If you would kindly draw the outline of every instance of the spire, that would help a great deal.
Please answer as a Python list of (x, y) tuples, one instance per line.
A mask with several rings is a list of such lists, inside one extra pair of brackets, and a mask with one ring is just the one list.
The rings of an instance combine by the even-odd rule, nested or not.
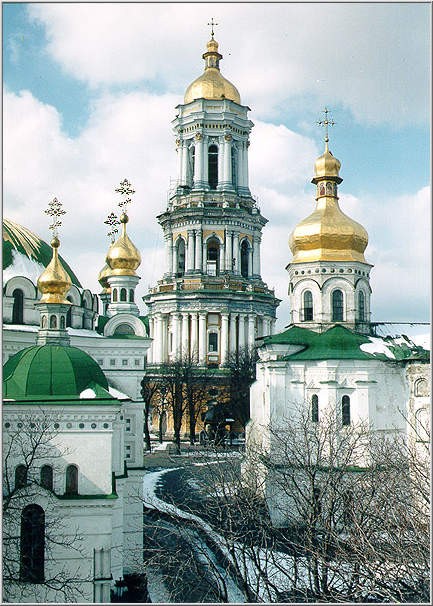
[(60, 218), (67, 212), (63, 210), (61, 202), (54, 198), (49, 204), (45, 213), (52, 217), (53, 221), (49, 228), (54, 233), (51, 242), (52, 252), (52, 259), (40, 276), (37, 282), (38, 288), (42, 295), (40, 301), (36, 304), (39, 308), (40, 314), (40, 326), (37, 343), (44, 344), (49, 343), (63, 345), (69, 345), (69, 336), (66, 330), (66, 314), (71, 304), (65, 297), (71, 286), (71, 281), (60, 260), (58, 254), (60, 243), (58, 236), (58, 229), (62, 224)]
[(325, 153), (329, 151), (328, 145), (329, 141), (328, 127), (333, 125), (334, 127), (335, 123), (332, 119), (328, 119), (329, 110), (325, 107), (322, 113), (326, 114), (325, 115), (324, 119), (317, 122), (318, 127), (319, 126), (324, 127), (325, 131), (325, 135), (324, 139), (325, 143)]

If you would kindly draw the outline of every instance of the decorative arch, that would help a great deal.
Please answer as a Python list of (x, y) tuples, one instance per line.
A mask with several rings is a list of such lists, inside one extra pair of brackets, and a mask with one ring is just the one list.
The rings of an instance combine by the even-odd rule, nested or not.
[(220, 249), (221, 243), (219, 238), (215, 235), (211, 235), (206, 241), (206, 262), (207, 274), (213, 276), (219, 275), (220, 269), (219, 265)]
[(92, 309), (93, 305), (91, 292), (87, 289), (83, 291), (82, 296), (82, 306), (87, 309)]
[(120, 323), (114, 330), (114, 335), (135, 335), (134, 327), (127, 323)]
[(131, 314), (126, 313), (122, 313), (114, 316), (109, 319), (104, 328), (104, 336), (111, 336), (115, 334), (123, 334), (116, 331), (119, 326), (124, 325), (128, 325), (134, 333), (122, 333), (125, 334), (134, 334), (141, 337), (147, 337), (148, 335), (144, 323), (137, 317)]
[(415, 386), (414, 392), (416, 397), (427, 397), (430, 395), (429, 391), (428, 380), (422, 377), (418, 378), (415, 382)]
[(249, 240), (245, 238), (241, 241), (240, 248), (240, 263), (241, 275), (244, 277), (248, 277), (249, 273), (250, 256), (250, 252), (251, 248)]
[(186, 260), (186, 244), (184, 238), (181, 236), (179, 236), (176, 241), (175, 245), (176, 253), (176, 276), (181, 277), (185, 274)]
[(78, 467), (73, 464), (67, 466), (66, 470), (65, 493), (69, 495), (78, 495)]
[(31, 280), (23, 276), (14, 276), (7, 281), (4, 287), (4, 292), (6, 296), (11, 297), (13, 296), (13, 292), (15, 289), (19, 289), (23, 291), (24, 298), (33, 299), (37, 299), (37, 289)]
[(336, 287), (331, 294), (331, 322), (340, 322), (344, 321), (344, 294), (342, 290)]
[(83, 306), (82, 303), (82, 296), (78, 288), (74, 285), (72, 285), (67, 294), (66, 299), (68, 300), (74, 305), (81, 308)]
[(45, 511), (38, 505), (32, 504), (27, 506), (22, 510), (21, 517), (20, 540), (20, 572), (19, 577), (21, 582), (44, 583), (45, 543)]
[(40, 474), (40, 485), (45, 488), (49, 490), (53, 490), (53, 469), (51, 465), (44, 465), (41, 467)]

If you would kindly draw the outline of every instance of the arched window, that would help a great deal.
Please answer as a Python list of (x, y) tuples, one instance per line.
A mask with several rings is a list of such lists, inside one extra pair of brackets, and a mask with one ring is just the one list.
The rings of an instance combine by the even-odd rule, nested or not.
[(20, 544), (20, 581), (24, 582), (39, 583), (44, 582), (45, 538), (45, 517), (44, 510), (38, 505), (32, 504), (24, 508), (21, 515)]
[(303, 321), (312, 321), (313, 319), (313, 299), (311, 291), (308, 290), (304, 292), (303, 297)]
[(311, 421), (315, 423), (319, 422), (319, 408), (318, 395), (314, 394), (312, 397), (311, 402)]
[(249, 244), (247, 240), (244, 240), (241, 245), (241, 275), (244, 277), (248, 277), (249, 259)]
[(177, 247), (177, 270), (176, 272), (178, 277), (183, 276), (185, 272), (185, 241), (181, 238), (179, 239), (178, 239), (176, 247)]
[(348, 395), (344, 395), (342, 398), (341, 415), (342, 413), (342, 425), (345, 426), (350, 425), (351, 420), (350, 415), (350, 398)]
[(135, 335), (135, 331), (131, 325), (125, 323), (121, 323), (115, 328), (114, 333), (114, 334), (121, 335)]
[(343, 321), (343, 294), (341, 290), (338, 289), (333, 291), (332, 296), (332, 321), (336, 322)]
[(238, 184), (238, 154), (236, 146), (232, 146), (232, 154), (231, 158), (232, 168), (232, 180), (233, 188), (236, 189)]
[(195, 147), (193, 144), (189, 150), (188, 159), (188, 168), (187, 166), (188, 174), (187, 176), (188, 182), (191, 186), (192, 185), (194, 181), (195, 161)]
[(13, 324), (23, 324), (24, 322), (23, 316), (24, 308), (24, 295), (23, 291), (19, 289), (15, 289), (12, 294), (13, 298), (12, 321)]
[(415, 396), (420, 397), (424, 397), (429, 396), (429, 392), (428, 383), (426, 379), (424, 378), (420, 378), (416, 380), (415, 385)]
[(112, 298), (113, 302), (117, 302), (118, 298), (118, 293), (116, 288), (113, 289)]
[(16, 467), (15, 472), (15, 489), (21, 488), (25, 486), (26, 486), (28, 480), (27, 473), (27, 468), (25, 465), (21, 464)]
[(61, 316), (60, 317), (60, 329), (65, 329), (65, 316), (63, 315)]
[(69, 465), (66, 470), (66, 488), (65, 492), (70, 495), (78, 494), (78, 469), (76, 465)]
[(220, 249), (219, 241), (215, 238), (211, 238), (207, 244), (207, 275), (215, 276), (219, 274), (219, 247)]
[(121, 288), (120, 293), (120, 301), (125, 302), (126, 302), (127, 292), (125, 288)]
[(45, 315), (43, 315), (41, 319), (41, 328), (46, 329), (47, 327), (47, 316)]
[(50, 490), (53, 490), (53, 468), (49, 465), (43, 465), (41, 468), (40, 476), (40, 480), (41, 486)]
[(51, 315), (50, 318), (50, 329), (57, 329), (57, 317), (55, 315)]
[[(68, 327), (72, 327), (72, 305), (69, 305), (68, 308), (66, 316), (66, 326)], [(69, 301), (72, 303), (72, 301), (71, 297), (68, 296), (67, 299)]]
[(208, 181), (210, 189), (216, 189), (218, 184), (218, 147), (215, 145), (210, 145), (208, 149)]
[(218, 334), (215, 332), (211, 332), (208, 336), (208, 351), (209, 353), (218, 351)]
[(132, 289), (130, 289), (129, 294), (129, 300), (130, 302), (134, 302), (134, 290)]
[(363, 291), (359, 291), (358, 294), (358, 319), (361, 323), (365, 321), (365, 296)]

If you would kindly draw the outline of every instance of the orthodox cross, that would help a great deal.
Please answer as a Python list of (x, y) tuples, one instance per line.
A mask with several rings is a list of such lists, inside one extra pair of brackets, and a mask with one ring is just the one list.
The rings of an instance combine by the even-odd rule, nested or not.
[(211, 22), (206, 25), (212, 26), (211, 27), (211, 33), (212, 39), (214, 36), (214, 26), (219, 24), (215, 22), (214, 21), (213, 17), (212, 16)]
[(325, 143), (329, 142), (328, 129), (329, 126), (331, 126), (335, 125), (335, 123), (332, 119), (328, 119), (329, 110), (325, 107), (324, 111), (322, 113), (326, 114), (325, 115), (324, 119), (320, 121), (317, 122), (317, 125), (325, 128)]
[(111, 229), (110, 230), (106, 235), (110, 237), (112, 244), (114, 241), (114, 236), (118, 233), (118, 229), (117, 227), (120, 223), (120, 222), (114, 212), (112, 212), (107, 218), (104, 222), (105, 224), (109, 225)]
[(118, 205), (124, 213), (125, 211), (124, 207), (125, 207), (132, 201), (131, 194), (132, 196), (135, 192), (130, 183), (126, 178), (121, 182), (119, 187), (114, 190), (118, 193), (126, 197), (118, 203)]
[(57, 228), (62, 225), (61, 217), (66, 214), (66, 211), (62, 209), (62, 204), (56, 197), (48, 204), (48, 208), (44, 212), (51, 217), (53, 221), (49, 228), (53, 232), (53, 237), (57, 237), (58, 233)]

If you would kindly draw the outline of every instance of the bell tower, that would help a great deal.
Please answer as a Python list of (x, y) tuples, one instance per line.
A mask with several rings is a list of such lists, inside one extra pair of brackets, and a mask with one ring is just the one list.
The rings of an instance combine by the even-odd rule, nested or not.
[(212, 22), (212, 35), (203, 54), (204, 72), (186, 88), (183, 104), (176, 106), (176, 116), (172, 123), (178, 161), (178, 173), (175, 187), (170, 193), (167, 208), (158, 217), (166, 242), (166, 266), (162, 277), (144, 298), (149, 310), (150, 328), (153, 343), (149, 363), (160, 364), (172, 360), (181, 355), (190, 355), (201, 365), (222, 366), (230, 354), (255, 343), (256, 337), (271, 334), (279, 301), (261, 278), (260, 250), (262, 230), (267, 221), (262, 215), (249, 189), (248, 170), (248, 144), (253, 124), (248, 117), (249, 107), (242, 105), (238, 89), (221, 74), (219, 46), (214, 37)]
[(368, 243), (368, 235), (364, 227), (344, 214), (339, 207), (338, 188), (342, 181), (339, 172), (342, 163), (329, 151), (328, 126), (335, 124), (328, 119), (328, 111), (325, 107), (325, 118), (317, 124), (325, 127), (325, 151), (316, 161), (314, 175), (312, 182), (316, 187), (316, 207), (313, 213), (299, 223), (290, 235), (289, 244), (293, 258), (286, 268), (289, 273), (289, 299), (292, 324), (319, 331), (325, 330), (334, 324), (339, 323), (363, 333), (370, 332), (370, 301), (371, 291), (369, 279), (370, 271), (373, 266), (365, 261), (364, 252)]

